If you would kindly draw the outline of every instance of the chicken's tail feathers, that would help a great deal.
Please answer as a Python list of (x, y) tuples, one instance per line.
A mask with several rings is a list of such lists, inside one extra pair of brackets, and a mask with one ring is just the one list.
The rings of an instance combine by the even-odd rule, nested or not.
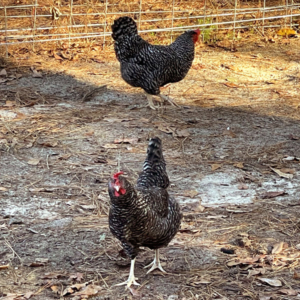
[(155, 137), (150, 139), (147, 150), (147, 156), (146, 161), (151, 162), (164, 161), (163, 153), (162, 148), (162, 144), (161, 140), (157, 137)]
[(135, 21), (131, 18), (126, 16), (125, 17), (121, 17), (115, 20), (114, 23), (111, 28), (112, 28), (112, 36), (114, 40), (118, 40), (119, 37), (122, 36), (126, 35), (131, 36), (137, 34), (138, 34), (137, 26)]
[(150, 139), (147, 150), (147, 155), (143, 165), (143, 169), (138, 179), (137, 184), (140, 187), (159, 187), (165, 189), (169, 186), (169, 179), (166, 170), (166, 166), (163, 154), (162, 147), (162, 143), (158, 136)]

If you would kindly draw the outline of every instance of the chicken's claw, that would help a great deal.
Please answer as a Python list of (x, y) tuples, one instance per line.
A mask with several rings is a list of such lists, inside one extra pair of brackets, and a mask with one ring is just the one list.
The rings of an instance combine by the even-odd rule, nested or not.
[(159, 94), (159, 96), (162, 100), (162, 104), (163, 103), (167, 101), (168, 102), (173, 106), (180, 107), (180, 106), (169, 97), (165, 95)]
[(113, 285), (116, 286), (128, 285), (127, 286), (128, 289), (132, 284), (137, 285), (141, 285), (134, 280), (138, 278), (132, 277), (134, 278), (129, 278), (125, 281), (121, 283)]
[(153, 261), (153, 262), (143, 268), (147, 268), (151, 266), (153, 266), (149, 269), (151, 270), (148, 270), (147, 274), (148, 274), (153, 271), (153, 270), (158, 269), (162, 272), (165, 273), (167, 273), (162, 267), (160, 263), (159, 254), (159, 249), (156, 249), (155, 252), (155, 257)]
[(146, 93), (147, 98), (148, 102), (148, 103), (147, 107), (148, 105), (151, 109), (155, 110), (159, 108), (159, 106), (155, 106), (153, 100), (153, 96), (149, 94)]
[(130, 271), (128, 279), (124, 282), (117, 284), (113, 285), (116, 286), (128, 285), (127, 286), (128, 289), (132, 284), (136, 285), (140, 285), (140, 284), (136, 282), (137, 277), (136, 279), (134, 275), (134, 270), (135, 258), (131, 260), (131, 264)]

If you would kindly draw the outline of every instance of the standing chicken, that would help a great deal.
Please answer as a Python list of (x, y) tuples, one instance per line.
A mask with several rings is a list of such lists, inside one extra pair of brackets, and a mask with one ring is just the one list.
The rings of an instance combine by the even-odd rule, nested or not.
[(122, 78), (130, 85), (136, 87), (141, 87), (146, 93), (149, 105), (152, 109), (156, 109), (153, 102), (153, 95), (157, 95), (161, 97), (162, 102), (167, 101), (173, 105), (177, 105), (168, 97), (160, 94), (160, 87), (170, 83), (181, 81), (187, 74), (192, 64), (194, 57), (194, 45), (198, 40), (200, 33), (200, 29), (187, 31), (181, 35), (171, 44), (167, 46), (157, 45), (152, 45), (143, 39), (138, 34), (137, 27), (135, 21), (129, 17), (121, 17), (116, 20), (112, 26), (112, 36), (115, 41), (115, 51), (117, 59), (120, 61)]
[(108, 183), (108, 191), (110, 198), (109, 227), (114, 236), (120, 240), (125, 251), (131, 259), (131, 266), (128, 280), (117, 285), (122, 285), (126, 284), (128, 288), (132, 284), (139, 284), (135, 281), (134, 272), (134, 267), (136, 256), (138, 255), (140, 246), (148, 247), (155, 250), (155, 257), (153, 262), (147, 267), (152, 266), (148, 273), (157, 268), (164, 272), (161, 266), (159, 258), (159, 248), (167, 246), (179, 229), (182, 216), (179, 206), (175, 199), (169, 196), (167, 189), (169, 183), (162, 151), (161, 142), (159, 138), (152, 138), (149, 143), (146, 158), (143, 169), (138, 179), (136, 187), (132, 184), (123, 176), (123, 172), (115, 173)]

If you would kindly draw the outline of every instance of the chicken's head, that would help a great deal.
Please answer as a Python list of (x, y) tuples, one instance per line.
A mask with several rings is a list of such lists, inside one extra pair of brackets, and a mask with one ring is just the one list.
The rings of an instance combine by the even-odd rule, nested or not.
[(117, 197), (121, 196), (119, 195), (124, 195), (126, 193), (126, 189), (124, 187), (124, 183), (122, 179), (118, 177), (124, 173), (121, 171), (114, 174), (112, 180), (111, 179), (110, 184), (111, 188), (114, 190), (114, 195)]
[(193, 40), (194, 44), (198, 41), (199, 37), (199, 36), (201, 33), (202, 32), (198, 29), (194, 30), (193, 31), (194, 35), (193, 36)]

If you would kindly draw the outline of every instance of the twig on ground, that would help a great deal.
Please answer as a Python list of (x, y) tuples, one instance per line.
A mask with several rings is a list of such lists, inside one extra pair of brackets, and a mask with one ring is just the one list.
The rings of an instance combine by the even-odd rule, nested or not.
[(9, 249), (13, 252), (14, 256), (16, 256), (20, 261), (21, 265), (23, 265), (23, 260), (21, 258), (13, 248), (9, 242), (5, 239), (5, 243)]

